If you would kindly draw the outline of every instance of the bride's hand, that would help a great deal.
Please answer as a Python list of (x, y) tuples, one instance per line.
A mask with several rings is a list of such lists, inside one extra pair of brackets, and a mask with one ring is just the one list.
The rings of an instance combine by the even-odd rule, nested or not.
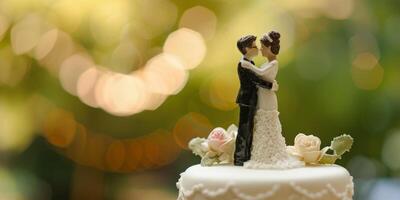
[(273, 91), (278, 91), (279, 90), (279, 86), (276, 80), (274, 80), (273, 83), (273, 85), (271, 89)]

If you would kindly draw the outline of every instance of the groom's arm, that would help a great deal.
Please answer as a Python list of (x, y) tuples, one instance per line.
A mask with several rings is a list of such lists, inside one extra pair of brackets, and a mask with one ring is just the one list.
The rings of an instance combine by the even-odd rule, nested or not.
[(273, 85), (274, 84), (268, 81), (266, 81), (257, 76), (254, 72), (248, 69), (244, 69), (248, 71), (247, 76), (248, 74), (249, 79), (254, 83), (259, 86), (267, 89), (271, 89)]

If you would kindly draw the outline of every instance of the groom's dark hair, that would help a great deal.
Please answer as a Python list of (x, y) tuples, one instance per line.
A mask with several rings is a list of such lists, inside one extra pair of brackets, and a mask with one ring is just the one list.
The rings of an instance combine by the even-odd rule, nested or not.
[(237, 47), (239, 50), (243, 55), (247, 53), (246, 51), (246, 47), (249, 48), (251, 48), (254, 41), (256, 41), (257, 37), (253, 35), (248, 35), (241, 37), (237, 42)]

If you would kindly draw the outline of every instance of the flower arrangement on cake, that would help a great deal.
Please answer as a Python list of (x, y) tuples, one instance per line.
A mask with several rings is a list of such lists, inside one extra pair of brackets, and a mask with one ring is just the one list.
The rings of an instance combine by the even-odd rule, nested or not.
[[(320, 149), (321, 141), (317, 136), (311, 135), (306, 135), (300, 132), (295, 138), (293, 146), (287, 146), (287, 152), (296, 157), (299, 161), (303, 161), (307, 164), (311, 165), (324, 164), (334, 164), (337, 159), (341, 159), (342, 155), (351, 149), (353, 142), (353, 138), (349, 135), (344, 134), (333, 139), (330, 145)], [(197, 137), (192, 139), (188, 145), (194, 154), (201, 157), (201, 166), (208, 166), (222, 164), (233, 164), (234, 147), (235, 147), (237, 132), (237, 125), (231, 124), (226, 131), (224, 128), (218, 127), (212, 130), (207, 138), (201, 138)], [(333, 150), (333, 153), (329, 154), (329, 150)]]

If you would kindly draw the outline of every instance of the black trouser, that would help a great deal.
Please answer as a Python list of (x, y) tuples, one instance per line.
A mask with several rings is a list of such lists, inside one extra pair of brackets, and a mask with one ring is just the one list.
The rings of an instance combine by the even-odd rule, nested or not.
[(238, 129), (238, 134), (237, 134), (235, 150), (234, 157), (234, 164), (238, 166), (242, 166), (244, 162), (249, 160), (250, 159), (252, 143), (253, 136), (254, 118), (256, 107), (252, 107), (244, 105), (239, 105), (240, 109), (240, 115)]

